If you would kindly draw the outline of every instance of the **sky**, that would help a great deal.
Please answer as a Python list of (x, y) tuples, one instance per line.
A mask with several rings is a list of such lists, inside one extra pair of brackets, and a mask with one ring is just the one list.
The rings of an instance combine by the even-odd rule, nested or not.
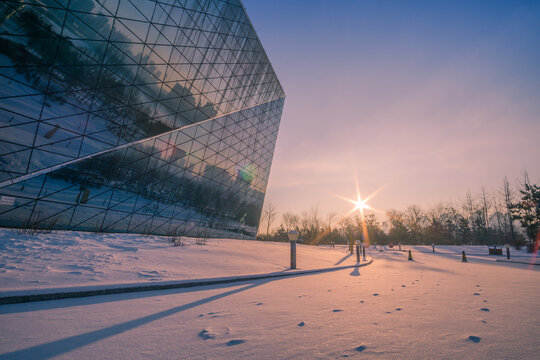
[(532, 182), (540, 183), (540, 1), (439, 1), (243, 0), (244, 5), (287, 96), (274, 156), (265, 202), (271, 202), (281, 214), (286, 211), (300, 212), (315, 207), (323, 214), (333, 211), (345, 215), (353, 206), (338, 196), (354, 198), (356, 177), (362, 198), (376, 192), (368, 204), (378, 210), (403, 209), (412, 204), (428, 207), (447, 201), (459, 203), (469, 191), (474, 195), (483, 191), (500, 191), (505, 175), (516, 187), (526, 169)]

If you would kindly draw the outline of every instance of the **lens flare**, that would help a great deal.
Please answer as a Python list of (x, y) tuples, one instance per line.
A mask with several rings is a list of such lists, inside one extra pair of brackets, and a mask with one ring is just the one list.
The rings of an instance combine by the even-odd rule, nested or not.
[(362, 198), (360, 192), (357, 179), (355, 177), (356, 200), (345, 197), (340, 195), (335, 195), (338, 197), (354, 205), (352, 209), (344, 215), (344, 219), (356, 211), (360, 212), (361, 227), (362, 241), (368, 244), (370, 243), (366, 223), (364, 220), (364, 210), (369, 210), (379, 212), (378, 210), (371, 207), (367, 202), (375, 196), (382, 188), (382, 187), (378, 189), (374, 192), (365, 198)]

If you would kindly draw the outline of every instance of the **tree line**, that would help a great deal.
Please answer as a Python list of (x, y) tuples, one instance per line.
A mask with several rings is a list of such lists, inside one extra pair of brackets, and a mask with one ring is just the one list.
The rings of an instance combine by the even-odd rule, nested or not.
[[(526, 245), (531, 251), (540, 240), (540, 185), (531, 184), (526, 173), (523, 181), (514, 191), (505, 177), (500, 191), (487, 192), (484, 187), (479, 193), (473, 195), (469, 192), (457, 203), (442, 203), (429, 208), (423, 208), (417, 205), (412, 205), (402, 210), (390, 209), (386, 211), (384, 220), (371, 213), (363, 216), (358, 212), (347, 217), (339, 218), (336, 212), (330, 212), (324, 218), (317, 207), (300, 213), (286, 212), (280, 214), (270, 202), (263, 210), (257, 239), (272, 241), (288, 241), (287, 231), (292, 230), (300, 231), (302, 243), (314, 245), (325, 244), (345, 244), (351, 240), (367, 240), (371, 243), (382, 244), (393, 243), (427, 245), (498, 245), (509, 244), (519, 249)], [(273, 231), (269, 230), (279, 220), (279, 226)]]

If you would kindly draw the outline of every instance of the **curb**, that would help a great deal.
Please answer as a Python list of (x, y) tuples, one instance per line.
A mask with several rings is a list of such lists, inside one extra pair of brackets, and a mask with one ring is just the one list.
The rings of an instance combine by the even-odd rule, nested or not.
[(198, 280), (191, 280), (175, 282), (168, 282), (165, 284), (158, 284), (120, 287), (78, 291), (72, 291), (23, 295), (19, 295), (0, 297), (0, 305), (32, 302), (72, 298), (76, 298), (105, 295), (150, 291), (184, 288), (213, 285), (264, 279), (286, 277), (298, 275), (319, 273), (336, 271), (346, 269), (363, 267), (372, 263), (374, 259), (370, 259), (367, 263), (336, 267), (307, 270), (302, 270), (286, 273), (273, 273), (254, 275), (250, 275), (218, 279)]

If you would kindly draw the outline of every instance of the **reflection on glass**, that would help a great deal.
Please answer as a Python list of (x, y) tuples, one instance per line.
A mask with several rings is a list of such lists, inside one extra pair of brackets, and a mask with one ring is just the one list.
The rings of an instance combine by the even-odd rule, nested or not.
[(255, 237), (283, 104), (284, 93), (239, 1), (219, 2), (207, 9), (197, 2), (176, 2), (172, 7), (153, 1), (115, 1), (99, 2), (91, 0), (63, 2), (45, 0), (33, 3), (5, 1), (0, 4), (0, 65), (0, 222), (0, 226), (48, 228), (163, 234), (196, 235), (202, 231), (210, 231), (212, 236)]

